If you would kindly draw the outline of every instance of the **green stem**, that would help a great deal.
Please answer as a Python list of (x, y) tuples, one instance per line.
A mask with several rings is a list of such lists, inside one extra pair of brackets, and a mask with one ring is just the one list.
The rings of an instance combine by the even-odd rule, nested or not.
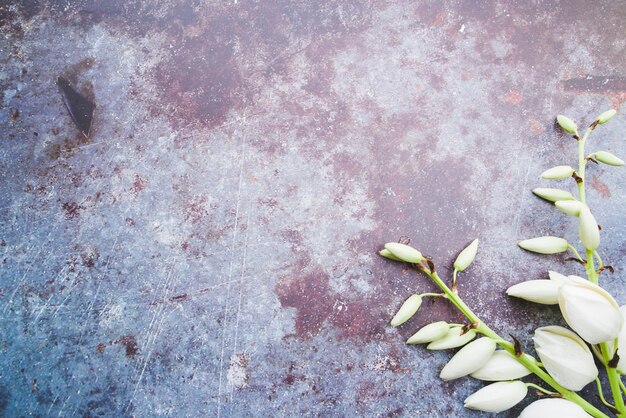
[(575, 247), (574, 247), (570, 244), (568, 244), (568, 248), (572, 251), (581, 262), (585, 261), (583, 260), (578, 252)]
[(593, 252), (598, 262), (600, 268), (604, 267), (604, 264), (599, 254), (595, 249)]
[(441, 293), (423, 293), (418, 295), (421, 297), (429, 297), (427, 296), (434, 297), (445, 297), (445, 294)]
[(621, 380), (621, 379), (620, 377), (619, 383), (620, 389), (621, 387), (622, 392), (626, 394), (626, 388)]
[(527, 387), (531, 387), (536, 389), (546, 394), (550, 395), (554, 395), (557, 393), (549, 391), (535, 384), (531, 383), (525, 383)]
[(594, 417), (608, 418), (608, 416), (581, 397), (575, 393), (565, 388), (558, 383), (545, 371), (539, 367), (536, 360), (531, 356), (522, 352), (522, 356), (517, 356), (514, 344), (506, 341), (488, 326), (481, 322), (479, 317), (463, 302), (461, 298), (446, 285), (436, 272), (432, 272), (424, 266), (420, 265), (421, 270), (430, 277), (445, 294), (450, 301), (465, 315), (467, 319), (477, 326), (476, 331), (495, 341), (502, 348), (514, 356), (516, 360), (561, 394), (565, 398), (577, 404)]
[[(608, 366), (613, 353), (609, 354), (609, 348), (607, 343), (601, 343), (600, 346), (604, 365), (605, 365), (613, 399), (618, 416), (622, 416), (626, 415), (626, 407), (620, 389), (620, 385), (621, 381), (618, 376), (616, 368)], [(585, 143), (593, 129), (592, 127), (588, 127), (583, 138), (579, 140), (578, 158), (579, 166), (578, 176), (582, 179), (577, 183), (579, 199), (582, 203), (586, 204), (585, 187), (585, 169), (587, 162), (584, 155), (585, 149)], [(595, 269), (594, 250), (586, 250), (587, 263), (586, 264), (586, 272), (589, 280), (593, 283), (598, 284), (598, 275)]]
[(595, 379), (596, 382), (598, 394), (603, 404), (610, 408), (615, 409), (615, 408), (613, 405), (606, 401), (606, 400), (604, 397), (601, 385), (600, 379), (598, 378)]
[(620, 389), (620, 385), (621, 381), (615, 367), (610, 367), (609, 363), (611, 360), (611, 355), (609, 352), (609, 347), (607, 342), (600, 344), (609, 382), (610, 383), (612, 396), (615, 403), (615, 407), (618, 412), (617, 416), (622, 416), (626, 412), (626, 408), (624, 402)]

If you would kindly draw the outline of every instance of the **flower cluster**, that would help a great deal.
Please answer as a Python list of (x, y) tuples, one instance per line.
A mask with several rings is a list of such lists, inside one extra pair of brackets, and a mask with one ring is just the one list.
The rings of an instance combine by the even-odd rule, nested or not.
[[(591, 382), (596, 382), (599, 398), (605, 407), (618, 416), (626, 416), (623, 395), (626, 391), (619, 374), (626, 373), (626, 354), (620, 359), (621, 346), (626, 351), (626, 305), (621, 307), (610, 294), (598, 284), (600, 273), (613, 268), (604, 265), (597, 250), (600, 244), (600, 228), (585, 198), (585, 170), (589, 161), (619, 167), (625, 162), (608, 151), (597, 151), (585, 156), (585, 143), (596, 126), (607, 123), (616, 113), (613, 109), (598, 116), (581, 137), (576, 124), (569, 118), (559, 115), (556, 120), (563, 130), (571, 134), (578, 144), (578, 168), (562, 164), (544, 171), (540, 177), (547, 180), (574, 179), (578, 193), (577, 197), (568, 191), (555, 188), (535, 188), (532, 193), (552, 203), (562, 212), (575, 218), (578, 224), (579, 241), (584, 249), (585, 259), (564, 237), (542, 236), (518, 242), (521, 249), (540, 254), (554, 254), (572, 251), (576, 260), (584, 267), (588, 279), (550, 271), (547, 279), (526, 281), (510, 287), (506, 293), (510, 296), (545, 305), (557, 305), (568, 328), (557, 325), (542, 326), (534, 331), (533, 342), (537, 358), (523, 352), (518, 341), (508, 342), (480, 320), (458, 295), (456, 284), (458, 274), (468, 268), (476, 256), (479, 242), (475, 240), (460, 253), (455, 261), (451, 287), (439, 277), (432, 260), (405, 243), (386, 243), (379, 255), (395, 261), (410, 263), (431, 278), (443, 292), (413, 294), (404, 302), (391, 321), (392, 327), (400, 326), (416, 314), (426, 296), (447, 299), (470, 321), (466, 324), (452, 324), (442, 321), (431, 323), (420, 329), (407, 340), (407, 344), (426, 344), (429, 350), (459, 349), (441, 370), (440, 378), (447, 381), (467, 376), (491, 383), (469, 396), (464, 403), (467, 408), (495, 413), (504, 411), (516, 405), (527, 396), (529, 387), (533, 387), (545, 396), (527, 406), (521, 413), (521, 418), (550, 417), (607, 417), (603, 411), (576, 393)], [(596, 359), (605, 368), (614, 403), (607, 402), (602, 391)], [(533, 373), (551, 388), (549, 389), (520, 380)]]

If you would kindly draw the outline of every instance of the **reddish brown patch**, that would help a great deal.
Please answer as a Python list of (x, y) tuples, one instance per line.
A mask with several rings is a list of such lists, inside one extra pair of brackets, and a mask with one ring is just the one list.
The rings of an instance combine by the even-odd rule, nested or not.
[(535, 135), (540, 135), (544, 133), (545, 132), (545, 128), (538, 119), (531, 118), (528, 123), (529, 125), (530, 131)]
[(135, 196), (137, 196), (145, 187), (147, 181), (143, 178), (136, 174), (135, 179), (131, 188), (131, 193)]
[(514, 90), (510, 90), (507, 94), (502, 97), (502, 99), (504, 102), (516, 105), (520, 104), (523, 100), (523, 97), (519, 91)]
[(324, 323), (332, 313), (334, 301), (329, 285), (329, 278), (320, 268), (311, 272), (298, 274), (294, 277), (283, 277), (276, 286), (275, 291), (279, 298), (282, 307), (297, 308), (295, 322), (296, 337), (305, 339), (309, 339), (318, 334), (322, 328)]
[(591, 182), (591, 187), (598, 192), (599, 195), (603, 198), (607, 198), (611, 196), (611, 193), (607, 185), (599, 180), (595, 173), (592, 177)]
[(122, 336), (118, 339), (113, 341), (113, 344), (122, 344), (125, 348), (125, 355), (128, 357), (132, 357), (138, 354), (139, 351), (135, 336), (130, 335), (125, 335), (127, 336)]
[(100, 353), (103, 353), (105, 350), (105, 344), (101, 343), (100, 343), (96, 346), (96, 350)]

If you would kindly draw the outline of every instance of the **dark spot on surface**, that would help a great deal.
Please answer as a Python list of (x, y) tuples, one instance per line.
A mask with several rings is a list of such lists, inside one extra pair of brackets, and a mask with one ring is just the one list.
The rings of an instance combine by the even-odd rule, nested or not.
[(180, 302), (189, 300), (191, 298), (186, 293), (182, 293), (184, 294), (177, 295), (170, 298), (170, 302)]
[(20, 115), (20, 113), (19, 109), (12, 109), (10, 113), (10, 119), (14, 121), (18, 119)]
[(62, 207), (65, 212), (65, 218), (69, 220), (76, 218), (80, 215), (80, 212), (85, 209), (85, 207), (76, 203), (77, 202), (66, 202), (62, 204)]
[(125, 348), (125, 355), (128, 357), (132, 357), (138, 354), (139, 351), (135, 336), (130, 335), (125, 335), (127, 336), (122, 336), (118, 339), (112, 342), (115, 344), (122, 344)]
[(100, 353), (103, 353), (105, 350), (105, 344), (101, 343), (100, 343), (96, 346), (96, 350)]
[(4, 416), (4, 414), (8, 406), (10, 395), (8, 388), (5, 386), (0, 384), (0, 415)]
[(69, 113), (72, 120), (76, 125), (84, 137), (89, 138), (95, 109), (95, 103), (87, 98), (82, 94), (75, 90), (70, 84), (68, 80), (62, 77), (58, 77), (57, 84), (63, 98), (63, 101)]

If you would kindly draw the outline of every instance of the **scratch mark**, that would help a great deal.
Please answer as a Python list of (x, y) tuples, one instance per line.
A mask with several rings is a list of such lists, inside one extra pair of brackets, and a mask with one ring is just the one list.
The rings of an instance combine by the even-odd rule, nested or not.
[[(236, 314), (235, 331), (233, 347), (233, 355), (236, 355), (237, 350), (238, 336), (238, 332), (240, 315), (243, 292), (243, 281), (246, 269), (246, 261), (248, 246), (249, 232), (250, 212), (248, 211), (246, 222), (246, 229), (244, 241), (244, 247), (243, 251), (242, 260), (241, 272), (238, 283), (239, 290), (237, 310)], [(230, 390), (230, 400), (232, 403), (234, 390), (234, 385), (231, 385)]]
[(220, 357), (218, 395), (217, 416), (219, 418), (221, 415), (221, 401), (223, 382), (223, 376), (224, 360), (226, 340), (227, 321), (229, 310), (231, 284), (234, 265), (234, 260), (235, 248), (239, 224), (238, 225), (241, 200), (241, 195), (243, 183), (243, 178), (247, 136), (245, 134), (242, 139), (242, 148), (240, 153), (239, 166), (239, 176), (236, 202), (234, 227), (231, 245), (231, 252), (226, 299), (224, 308), (221, 349)]

